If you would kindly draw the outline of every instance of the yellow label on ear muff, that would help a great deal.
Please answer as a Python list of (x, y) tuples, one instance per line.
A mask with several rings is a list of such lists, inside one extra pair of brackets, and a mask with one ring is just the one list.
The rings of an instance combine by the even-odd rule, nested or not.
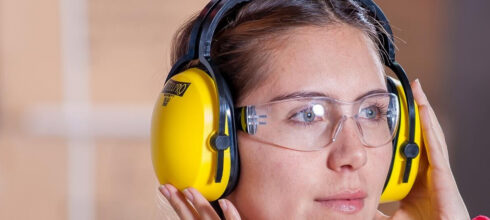
[(200, 69), (192, 68), (176, 75), (167, 81), (154, 107), (152, 119), (151, 136), (152, 162), (158, 179), (161, 184), (170, 183), (180, 190), (190, 187), (194, 187), (204, 195), (210, 202), (219, 198), (225, 190), (229, 181), (231, 161), (229, 148), (224, 151), (223, 177), (220, 183), (215, 182), (217, 158), (217, 152), (210, 144), (210, 139), (218, 130), (218, 123), (219, 109), (217, 93), (214, 81), (207, 73)]
[[(397, 135), (397, 139), (395, 151), (393, 155), (394, 157), (392, 162), (388, 181), (386, 187), (382, 193), (380, 202), (382, 203), (396, 201), (403, 199), (410, 191), (415, 181), (418, 171), (420, 159), (420, 153), (416, 157), (412, 159), (410, 173), (408, 177), (408, 181), (404, 183), (403, 178), (406, 166), (407, 160), (403, 153), (403, 147), (409, 138), (409, 123), (408, 108), (405, 94), (402, 85), (398, 80), (392, 79), (392, 80), (396, 86), (400, 105), (400, 112), (399, 129)], [(416, 123), (415, 130), (415, 137), (414, 141), (419, 147), (419, 152), (421, 153), (423, 145), (421, 127), (419, 114), (417, 104), (415, 110), (415, 119)]]

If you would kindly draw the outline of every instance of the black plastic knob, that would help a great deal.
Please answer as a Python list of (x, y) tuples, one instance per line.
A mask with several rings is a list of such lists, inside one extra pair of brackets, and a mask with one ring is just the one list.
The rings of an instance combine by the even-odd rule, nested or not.
[(214, 135), (211, 139), (211, 143), (216, 150), (226, 150), (230, 145), (230, 137), (225, 135)]
[(407, 159), (410, 158), (415, 158), (419, 153), (419, 148), (417, 144), (413, 143), (407, 143), (404, 148), (403, 151), (404, 154)]

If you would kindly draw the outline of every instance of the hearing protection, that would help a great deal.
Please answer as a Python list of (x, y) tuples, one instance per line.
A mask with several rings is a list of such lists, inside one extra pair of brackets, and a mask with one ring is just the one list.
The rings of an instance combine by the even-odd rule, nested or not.
[[(167, 77), (164, 87), (157, 100), (153, 111), (151, 133), (151, 145), (153, 165), (160, 184), (170, 183), (181, 190), (188, 187), (194, 187), (211, 202), (230, 194), (238, 182), (240, 167), (236, 133), (237, 127), (242, 125), (236, 123), (233, 101), (229, 87), (211, 57), (212, 40), (219, 24), (231, 10), (235, 10), (251, 0), (212, 0), (201, 12), (191, 31), (187, 53), (175, 63)], [(393, 155), (389, 171), (381, 198), (381, 202), (402, 200), (409, 192), (415, 180), (418, 171), (422, 138), (418, 112), (406, 73), (395, 60), (395, 49), (393, 43), (393, 34), (387, 19), (379, 7), (371, 0), (355, 0), (363, 7), (380, 23), (386, 32), (378, 28), (377, 32), (384, 64), (392, 70), (399, 80), (387, 76), (388, 91), (397, 94), (399, 101), (400, 117), (397, 134), (393, 140)], [(199, 67), (186, 69), (187, 65), (195, 59), (199, 60)]]

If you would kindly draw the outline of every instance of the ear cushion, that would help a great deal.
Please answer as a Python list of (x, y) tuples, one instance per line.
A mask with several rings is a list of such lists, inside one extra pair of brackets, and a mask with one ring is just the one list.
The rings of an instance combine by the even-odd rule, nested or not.
[[(217, 156), (217, 152), (210, 144), (210, 139), (218, 130), (218, 121), (219, 113), (218, 96), (214, 81), (205, 71), (197, 68), (191, 68), (174, 76), (166, 82), (163, 90), (160, 94), (154, 108), (152, 118), (151, 139), (152, 161), (158, 179), (161, 184), (170, 183), (180, 190), (190, 187), (196, 188), (209, 202), (219, 199), (227, 188), (230, 177), (230, 172), (232, 165), (231, 149), (236, 150), (236, 143), (224, 151), (223, 177), (221, 182), (215, 183)], [(227, 120), (225, 127), (230, 128), (230, 121)], [(231, 129), (226, 129), (229, 133)]]
[[(403, 177), (407, 161), (402, 150), (409, 137), (409, 122), (407, 102), (403, 87), (399, 81), (390, 77), (387, 77), (387, 81), (388, 91), (394, 93), (398, 96), (400, 107), (400, 118), (396, 135), (393, 141), (393, 155), (389, 171), (380, 202), (382, 203), (402, 200), (408, 194), (414, 183), (417, 175), (420, 159), (420, 154), (412, 159), (412, 165), (407, 183), (403, 183)], [(417, 106), (415, 109), (416, 120), (415, 135), (415, 143), (420, 147), (422, 147), (422, 135), (418, 110)]]

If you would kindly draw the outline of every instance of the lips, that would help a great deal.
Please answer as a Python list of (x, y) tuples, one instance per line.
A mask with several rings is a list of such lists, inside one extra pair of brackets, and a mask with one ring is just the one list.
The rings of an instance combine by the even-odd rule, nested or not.
[(315, 201), (326, 207), (335, 211), (347, 214), (351, 214), (359, 212), (363, 208), (365, 199), (367, 195), (365, 192), (359, 190), (357, 191), (348, 191), (337, 194), (331, 196), (323, 197), (315, 199)]

